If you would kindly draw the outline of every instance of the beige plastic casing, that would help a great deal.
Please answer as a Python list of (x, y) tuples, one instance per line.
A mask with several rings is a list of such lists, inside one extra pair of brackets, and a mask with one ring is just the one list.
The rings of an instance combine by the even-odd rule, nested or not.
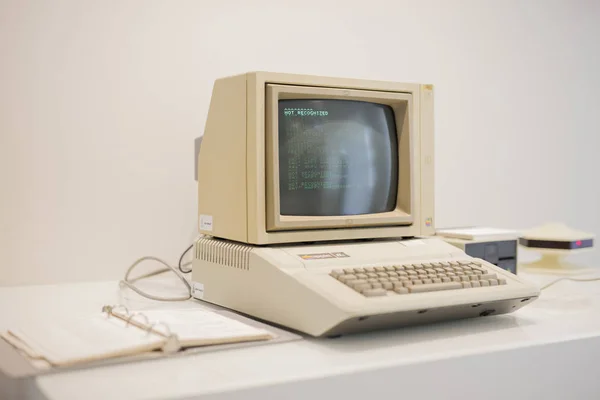
[(524, 232), (519, 236), (524, 239), (537, 240), (560, 241), (571, 241), (592, 239), (596, 238), (594, 234), (570, 228), (564, 224), (558, 223), (549, 223)]
[[(219, 79), (215, 82), (198, 162), (198, 208), (200, 233), (245, 243), (264, 245), (282, 243), (434, 235), (433, 86), (429, 85), (259, 72), (245, 74)], [(395, 210), (387, 213), (352, 216), (311, 217), (283, 216), (279, 214), (279, 190), (277, 142), (277, 99), (309, 98), (362, 100), (389, 105), (395, 110), (400, 157), (397, 205)]]
[[(335, 269), (455, 260), (472, 259), (459, 249), (439, 239), (381, 240), (373, 242), (357, 242), (345, 244), (254, 246), (236, 245), (226, 241), (216, 245), (212, 251), (197, 245), (192, 274), (194, 285), (201, 285), (202, 291), (194, 291), (194, 297), (314, 336), (342, 333), (411, 324), (478, 316), (484, 310), (493, 308), (496, 314), (512, 312), (534, 300), (539, 294), (539, 290), (519, 277), (484, 261), (487, 269), (507, 280), (507, 285), (404, 295), (392, 295), (368, 298), (346, 286), (328, 274)], [(345, 254), (341, 259), (336, 257), (306, 259), (301, 256), (331, 254)], [(231, 250), (245, 253), (228, 262), (226, 254)], [(368, 325), (380, 317), (378, 325)], [(427, 314), (418, 313), (427, 310)]]

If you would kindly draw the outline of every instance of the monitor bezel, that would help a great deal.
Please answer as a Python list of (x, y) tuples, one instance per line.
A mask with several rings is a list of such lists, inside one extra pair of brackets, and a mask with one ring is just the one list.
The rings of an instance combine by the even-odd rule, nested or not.
[[(411, 226), (414, 222), (414, 209), (415, 195), (413, 162), (415, 158), (413, 145), (415, 141), (413, 123), (413, 95), (408, 92), (390, 92), (371, 90), (277, 84), (266, 84), (265, 130), (266, 196), (266, 232), (319, 229), (395, 226)], [(387, 212), (356, 215), (324, 216), (304, 216), (280, 215), (279, 162), (279, 144), (278, 101), (285, 99), (310, 99), (318, 99), (355, 100), (387, 105), (393, 108), (397, 133), (398, 159), (398, 184), (395, 210)]]

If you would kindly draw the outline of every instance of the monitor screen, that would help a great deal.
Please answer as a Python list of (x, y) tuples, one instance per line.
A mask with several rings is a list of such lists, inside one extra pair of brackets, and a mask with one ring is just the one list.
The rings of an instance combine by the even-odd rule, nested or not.
[(393, 111), (390, 106), (362, 101), (323, 99), (298, 99), (294, 100), (279, 100), (278, 107), (279, 130), (278, 134), (279, 154), (280, 214), (299, 216), (336, 216), (380, 213), (395, 210), (398, 182), (398, 141)]

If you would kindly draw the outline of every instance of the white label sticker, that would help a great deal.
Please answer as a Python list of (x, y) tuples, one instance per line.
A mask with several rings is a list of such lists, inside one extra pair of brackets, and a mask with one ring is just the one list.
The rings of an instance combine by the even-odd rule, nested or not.
[(400, 243), (407, 247), (412, 247), (422, 245), (426, 245), (424, 244), (426, 243), (421, 240), (408, 240), (404, 241), (401, 241)]
[(199, 282), (193, 282), (192, 286), (193, 290), (193, 297), (199, 299), (203, 299), (204, 295), (204, 284), (203, 284)]
[(212, 231), (213, 229), (213, 219), (212, 215), (200, 215), (200, 229), (203, 230), (208, 231)]

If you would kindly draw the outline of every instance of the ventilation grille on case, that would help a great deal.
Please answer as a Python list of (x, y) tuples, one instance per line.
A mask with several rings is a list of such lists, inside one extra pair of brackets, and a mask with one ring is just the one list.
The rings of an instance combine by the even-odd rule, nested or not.
[(235, 268), (247, 270), (249, 269), (249, 255), (252, 250), (252, 246), (242, 244), (208, 237), (202, 237), (196, 243), (196, 258), (201, 260)]

